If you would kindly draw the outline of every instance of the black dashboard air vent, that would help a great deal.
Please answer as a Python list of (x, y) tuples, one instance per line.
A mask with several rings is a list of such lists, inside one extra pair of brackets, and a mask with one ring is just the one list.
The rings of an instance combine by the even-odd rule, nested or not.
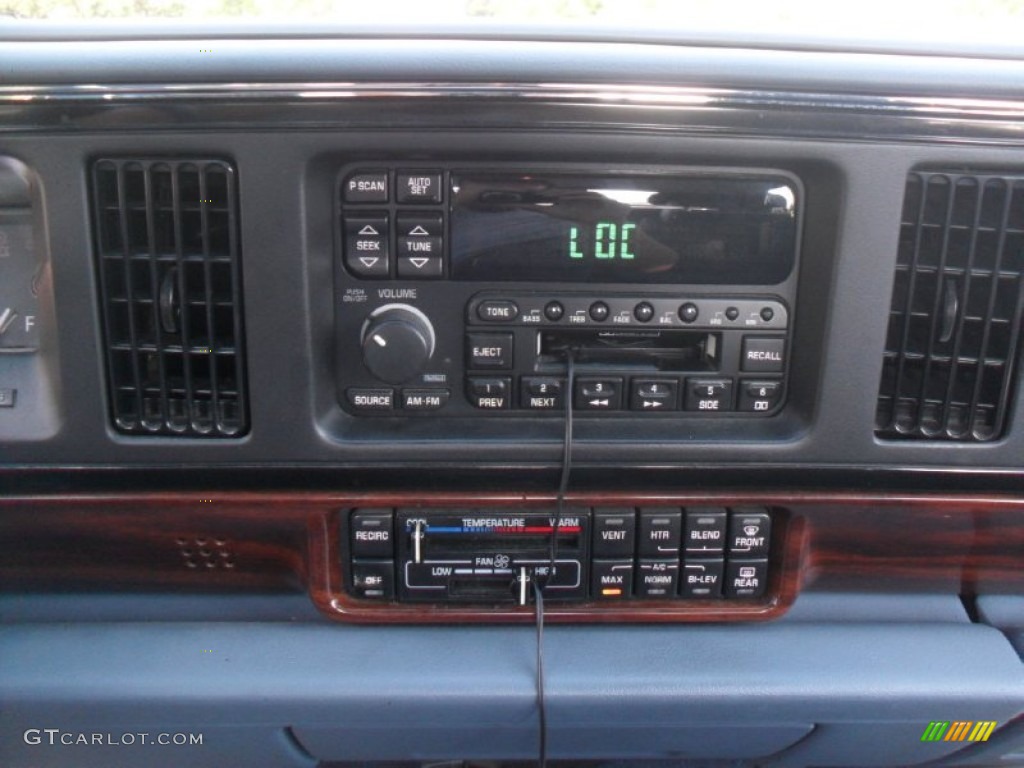
[(138, 435), (171, 435), (201, 437), (238, 437), (248, 430), (236, 175), (232, 165), (221, 161), (194, 159), (100, 159), (94, 164), (92, 181), (98, 276), (101, 290), (110, 396), (114, 423), (119, 432)]
[(1022, 271), (1024, 267), (1024, 178), (1005, 175), (915, 172), (908, 177), (901, 227), (895, 279), (877, 411), (876, 432), (880, 437), (973, 441), (987, 441), (1001, 436), (1010, 400), (1022, 320)]

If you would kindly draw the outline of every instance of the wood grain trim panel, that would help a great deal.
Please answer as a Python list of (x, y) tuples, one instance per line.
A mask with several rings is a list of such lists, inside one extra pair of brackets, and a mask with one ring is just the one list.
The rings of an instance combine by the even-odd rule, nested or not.
[[(375, 494), (287, 493), (161, 493), (122, 495), (73, 495), (0, 498), (0, 588), (6, 591), (77, 590), (264, 592), (270, 590), (305, 591), (326, 616), (344, 621), (384, 623), (532, 622), (532, 609), (378, 604), (349, 597), (343, 590), (338, 514), (355, 507), (487, 507), (550, 508), (555, 499), (549, 494), (483, 493)], [(761, 621), (784, 614), (802, 589), (812, 586), (817, 591), (921, 592), (963, 594), (1024, 594), (1024, 498), (980, 495), (939, 496), (872, 493), (695, 493), (573, 493), (566, 503), (585, 506), (639, 505), (765, 505), (775, 514), (768, 597), (759, 600), (679, 601), (635, 601), (612, 604), (549, 605), (546, 615), (553, 621), (600, 622)]]

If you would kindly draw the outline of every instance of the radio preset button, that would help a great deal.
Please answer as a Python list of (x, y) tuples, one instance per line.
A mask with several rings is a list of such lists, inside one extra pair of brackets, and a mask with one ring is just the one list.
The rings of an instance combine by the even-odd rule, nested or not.
[(634, 378), (631, 383), (630, 408), (634, 410), (648, 412), (657, 412), (677, 410), (678, 406), (678, 381), (669, 379), (640, 379)]
[(654, 317), (655, 311), (653, 305), (648, 302), (639, 302), (634, 308), (633, 314), (637, 321), (644, 323), (648, 322)]
[(394, 557), (393, 516), (392, 512), (356, 510), (352, 515), (350, 528), (351, 538), (351, 553), (353, 558), (390, 558)]
[(764, 412), (772, 410), (780, 402), (783, 389), (781, 381), (745, 381), (741, 383), (738, 409), (742, 411), (755, 412)]
[(594, 599), (601, 600), (627, 599), (632, 596), (634, 564), (632, 560), (593, 560), (592, 565), (592, 594)]
[(712, 412), (728, 411), (732, 409), (732, 396), (733, 382), (728, 379), (688, 379), (686, 388), (685, 407), (687, 411)]
[(574, 403), (574, 407), (579, 410), (620, 410), (622, 403), (622, 380), (617, 378), (588, 378), (577, 378)]
[(635, 510), (628, 508), (622, 509), (606, 509), (594, 511), (593, 536), (592, 549), (595, 557), (632, 557), (634, 552), (635, 532)]
[(479, 319), (489, 322), (510, 322), (515, 320), (519, 314), (519, 310), (518, 306), (515, 302), (508, 300), (485, 300), (478, 305), (476, 312)]
[(344, 183), (343, 197), (345, 202), (352, 203), (388, 203), (388, 172), (383, 170), (362, 170), (348, 176)]
[(446, 389), (408, 389), (402, 391), (402, 406), (403, 410), (422, 411), (438, 410), (446, 405), (450, 397), (450, 391)]
[(669, 599), (675, 597), (678, 591), (679, 565), (678, 560), (645, 560), (639, 562), (637, 581), (637, 596), (652, 599)]
[(695, 303), (687, 302), (680, 307), (678, 313), (680, 319), (685, 323), (693, 323), (699, 318), (699, 309)]
[(510, 409), (511, 379), (507, 377), (468, 377), (467, 382), (467, 397), (474, 407), (485, 410), (503, 410)]
[(560, 379), (544, 377), (523, 377), (521, 381), (521, 408), (536, 410), (554, 410), (564, 408), (564, 382)]
[(682, 535), (682, 511), (676, 510), (641, 509), (640, 514), (638, 552), (641, 557), (662, 558), (678, 557)]
[(466, 349), (467, 367), (500, 370), (507, 370), (513, 367), (513, 335), (509, 333), (469, 333), (466, 339)]
[(347, 217), (344, 222), (345, 240), (345, 264), (353, 274), (362, 277), (387, 277), (390, 271), (389, 256), (388, 217), (384, 213)]
[(768, 563), (766, 559), (746, 560), (730, 560), (727, 567), (725, 586), (725, 594), (729, 597), (758, 597), (764, 594), (767, 579)]
[(714, 559), (687, 559), (683, 564), (683, 569), (680, 592), (683, 597), (700, 598), (716, 598), (722, 595), (722, 583), (725, 567), (723, 559), (716, 558)]
[(396, 176), (396, 199), (398, 203), (403, 204), (411, 203), (416, 204), (437, 204), (442, 202), (443, 193), (442, 186), (442, 174), (436, 171), (399, 171)]
[(785, 371), (785, 339), (781, 337), (752, 337), (748, 336), (743, 339), (742, 347), (741, 370), (748, 372), (773, 373)]
[(589, 315), (591, 319), (597, 322), (603, 322), (608, 318), (610, 311), (609, 307), (604, 301), (596, 301), (589, 306)]
[(549, 301), (544, 308), (544, 315), (548, 321), (555, 322), (561, 319), (564, 314), (564, 307), (559, 301)]

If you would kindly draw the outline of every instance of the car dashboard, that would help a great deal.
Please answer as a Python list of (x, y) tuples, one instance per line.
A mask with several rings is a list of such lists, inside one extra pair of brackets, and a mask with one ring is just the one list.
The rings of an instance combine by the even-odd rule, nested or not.
[(0, 42), (0, 506), (0, 762), (7, 766), (416, 766), (436, 764), (891, 766), (1024, 766), (1024, 421), (1020, 369), (1024, 288), (1024, 61), (1012, 55), (774, 41), (473, 32), (365, 33), (180, 30), (156, 37), (116, 27), (73, 36), (31, 31)]

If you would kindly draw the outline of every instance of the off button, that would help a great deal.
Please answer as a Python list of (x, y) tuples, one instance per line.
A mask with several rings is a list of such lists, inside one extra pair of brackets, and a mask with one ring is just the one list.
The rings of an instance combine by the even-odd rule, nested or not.
[(488, 322), (510, 322), (515, 320), (519, 314), (519, 308), (515, 302), (508, 300), (488, 300), (480, 303), (477, 308), (477, 315), (479, 319)]

